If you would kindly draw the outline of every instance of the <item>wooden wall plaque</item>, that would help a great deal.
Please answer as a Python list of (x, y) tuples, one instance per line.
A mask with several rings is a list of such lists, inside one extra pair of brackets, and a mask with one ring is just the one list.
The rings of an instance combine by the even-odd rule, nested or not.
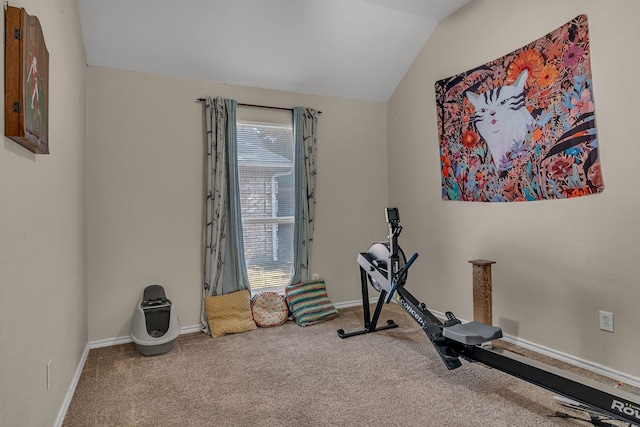
[(49, 154), (48, 133), (48, 117), (49, 57), (40, 23), (37, 17), (28, 14), (25, 9), (7, 6), (5, 12), (5, 136), (15, 141), (34, 153), (41, 154)]

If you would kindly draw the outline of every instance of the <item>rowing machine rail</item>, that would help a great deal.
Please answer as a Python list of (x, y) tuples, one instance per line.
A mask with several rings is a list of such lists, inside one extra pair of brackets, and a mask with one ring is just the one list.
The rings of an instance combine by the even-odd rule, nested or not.
[[(394, 320), (387, 320), (387, 325), (377, 326), (383, 304), (391, 301), (393, 294), (397, 294), (397, 301), (404, 311), (420, 325), (448, 369), (452, 370), (462, 366), (461, 359), (471, 362), (478, 362), (556, 393), (608, 417), (634, 425), (640, 425), (640, 397), (626, 391), (611, 387), (549, 365), (503, 350), (481, 346), (482, 344), (502, 337), (502, 329), (477, 322), (462, 323), (450, 312), (446, 313), (447, 319), (444, 323), (429, 311), (425, 303), (420, 302), (404, 287), (408, 269), (417, 257), (416, 253), (400, 268), (400, 257), (404, 262), (404, 255), (399, 248), (397, 240), (402, 229), (399, 225), (398, 208), (387, 208), (386, 215), (390, 230), (389, 245), (377, 243), (367, 252), (360, 253), (357, 259), (360, 267), (362, 299), (364, 316), (364, 329), (347, 333), (342, 328), (337, 331), (340, 339), (398, 327)], [(380, 293), (373, 317), (370, 316), (367, 280)], [(591, 422), (597, 426), (600, 421), (593, 417)]]

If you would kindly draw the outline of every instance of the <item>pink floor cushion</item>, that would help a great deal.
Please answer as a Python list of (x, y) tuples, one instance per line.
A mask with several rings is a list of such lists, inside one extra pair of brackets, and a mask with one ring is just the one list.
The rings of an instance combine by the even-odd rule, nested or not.
[(281, 325), (286, 322), (288, 315), (288, 307), (284, 297), (274, 292), (261, 292), (253, 297), (251, 301), (251, 309), (254, 321), (258, 327), (269, 327)]

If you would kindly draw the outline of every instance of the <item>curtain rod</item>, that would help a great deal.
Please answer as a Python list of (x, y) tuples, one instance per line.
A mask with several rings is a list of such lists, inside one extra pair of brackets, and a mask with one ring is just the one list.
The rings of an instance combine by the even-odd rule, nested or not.
[[(271, 109), (289, 111), (293, 111), (293, 108), (282, 107), (263, 105), (253, 104), (241, 103), (237, 103), (237, 105), (243, 107), (256, 108)], [(203, 102), (207, 100), (204, 98), (198, 98), (197, 101), (199, 102)], [(318, 111), (317, 110), (318, 114), (322, 114), (322, 111)]]

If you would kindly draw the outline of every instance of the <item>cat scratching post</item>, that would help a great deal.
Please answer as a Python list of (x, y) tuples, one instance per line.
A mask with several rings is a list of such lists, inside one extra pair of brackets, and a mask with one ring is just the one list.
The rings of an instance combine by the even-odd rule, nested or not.
[(479, 260), (470, 260), (469, 263), (473, 264), (473, 303), (474, 321), (480, 322), (488, 325), (492, 325), (492, 287), (491, 266), (496, 261), (477, 259)]

